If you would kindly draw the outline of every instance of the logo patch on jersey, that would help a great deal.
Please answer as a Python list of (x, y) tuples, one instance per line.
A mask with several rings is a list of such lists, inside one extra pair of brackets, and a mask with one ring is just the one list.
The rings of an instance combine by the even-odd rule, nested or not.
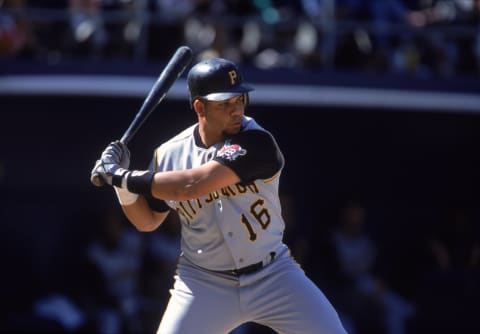
[(224, 145), (218, 152), (217, 156), (227, 160), (230, 161), (234, 161), (237, 157), (245, 155), (247, 151), (237, 144), (232, 144), (231, 145), (229, 141), (226, 141)]

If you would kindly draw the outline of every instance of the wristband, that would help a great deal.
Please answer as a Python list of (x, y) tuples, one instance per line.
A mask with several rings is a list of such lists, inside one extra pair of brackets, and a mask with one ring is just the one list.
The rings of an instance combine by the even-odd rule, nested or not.
[(112, 185), (117, 187), (126, 188), (122, 185), (123, 181), (123, 180), (129, 172), (129, 170), (122, 168), (118, 168), (114, 173), (112, 176)]
[(121, 205), (124, 206), (130, 205), (137, 201), (139, 195), (134, 193), (129, 192), (127, 189), (121, 188), (114, 186), (114, 189), (116, 193), (118, 199)]
[(135, 170), (126, 174), (124, 178), (126, 181), (126, 187), (130, 192), (146, 196), (151, 196), (151, 191), (152, 183), (155, 172), (147, 170), (145, 171), (139, 171)]

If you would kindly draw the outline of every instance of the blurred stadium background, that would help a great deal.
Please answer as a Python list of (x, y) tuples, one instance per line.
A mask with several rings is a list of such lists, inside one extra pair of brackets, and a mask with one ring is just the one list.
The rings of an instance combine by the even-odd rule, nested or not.
[[(275, 135), (287, 159), (281, 188), (287, 227), (286, 241), (305, 270), (335, 304), (351, 334), (480, 333), (478, 318), (480, 290), (479, 158), (477, 150), (480, 139), (480, 1), (476, 0), (243, 0), (0, 0), (0, 209), (2, 257), (0, 331), (130, 333), (153, 332), (162, 313), (175, 263), (179, 235), (175, 219), (148, 235), (132, 233), (110, 188), (94, 188), (89, 181), (90, 169), (103, 148), (126, 129), (162, 68), (179, 45), (190, 45), (197, 60), (214, 55), (237, 61), (247, 81), (255, 86), (248, 112)], [(382, 282), (379, 294), (356, 290), (355, 279), (342, 272), (334, 236), (348, 202), (360, 205), (366, 235), (375, 247), (374, 261), (366, 260), (366, 274)], [(149, 162), (153, 148), (195, 120), (188, 103), (184, 74), (130, 144), (133, 168), (144, 168)], [(407, 317), (396, 312), (394, 298), (408, 301), (414, 310)], [(237, 333), (271, 333), (265, 328), (249, 324)], [(111, 227), (116, 239), (103, 239)]]

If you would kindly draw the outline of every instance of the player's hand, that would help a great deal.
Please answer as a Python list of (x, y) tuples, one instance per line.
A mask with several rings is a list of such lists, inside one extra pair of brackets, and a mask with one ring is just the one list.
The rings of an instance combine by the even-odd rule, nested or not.
[(107, 158), (109, 162), (118, 164), (121, 167), (127, 169), (129, 168), (130, 160), (130, 152), (128, 148), (125, 144), (118, 140), (111, 142), (103, 152), (100, 160), (105, 160), (102, 158)]
[(114, 176), (118, 176), (120, 179), (128, 170), (129, 165), (130, 161), (130, 153), (126, 145), (119, 141), (115, 141), (110, 143), (102, 153), (101, 157), (96, 163), (92, 171), (92, 175), (98, 173), (107, 184), (112, 185)]
[(123, 151), (121, 159), (119, 164), (122, 168), (129, 169), (130, 161), (130, 152), (127, 146), (123, 143), (119, 141), (118, 142), (120, 146), (121, 146)]

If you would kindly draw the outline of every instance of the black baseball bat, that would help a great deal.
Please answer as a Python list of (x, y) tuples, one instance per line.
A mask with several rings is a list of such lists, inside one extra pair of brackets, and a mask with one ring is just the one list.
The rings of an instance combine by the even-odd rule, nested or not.
[[(158, 105), (165, 97), (173, 84), (181, 75), (192, 60), (192, 52), (190, 48), (186, 46), (181, 46), (176, 51), (171, 58), (152, 87), (135, 117), (119, 141), (127, 145), (148, 117)], [(91, 181), (95, 186), (99, 187), (104, 185), (104, 181), (98, 173), (91, 174)]]

